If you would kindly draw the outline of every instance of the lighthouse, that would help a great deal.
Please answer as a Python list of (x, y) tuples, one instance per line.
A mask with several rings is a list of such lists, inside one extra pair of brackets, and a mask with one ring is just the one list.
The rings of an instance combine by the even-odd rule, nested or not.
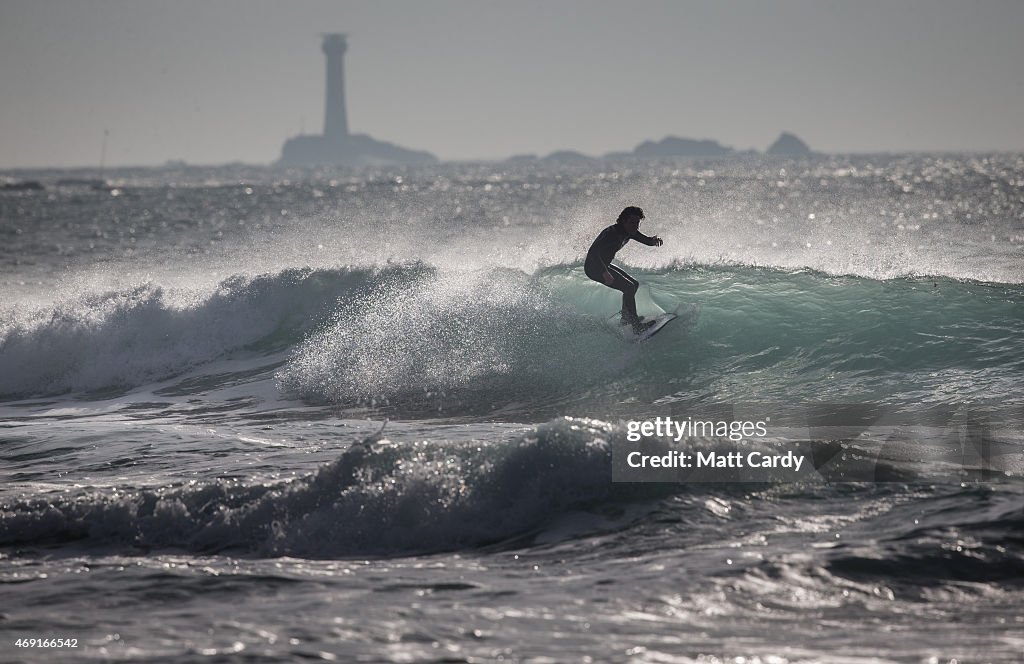
[(428, 152), (412, 150), (359, 133), (349, 134), (344, 83), (344, 56), (347, 50), (346, 35), (339, 33), (323, 34), (321, 49), (326, 58), (325, 113), (323, 135), (300, 135), (289, 138), (284, 143), (278, 165), (289, 166), (339, 165), (348, 166), (379, 166), (396, 164), (421, 165), (437, 163), (437, 158)]
[(342, 140), (349, 137), (344, 87), (344, 56), (347, 50), (346, 35), (335, 33), (323, 35), (322, 50), (326, 58), (326, 90), (324, 128), (324, 136), (332, 140)]

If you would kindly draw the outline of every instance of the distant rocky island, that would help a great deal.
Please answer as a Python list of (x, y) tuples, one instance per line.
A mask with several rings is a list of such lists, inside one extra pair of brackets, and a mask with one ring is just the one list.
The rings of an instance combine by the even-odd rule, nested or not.
[(784, 131), (779, 137), (768, 149), (766, 154), (773, 156), (800, 156), (812, 154), (812, 152), (806, 143), (793, 134)]
[(646, 141), (638, 145), (633, 151), (633, 156), (650, 158), (682, 156), (728, 156), (735, 153), (734, 149), (721, 145), (715, 140), (696, 140), (669, 136), (657, 142)]
[(541, 163), (580, 164), (600, 160), (631, 159), (650, 159), (684, 157), (697, 158), (722, 157), (778, 156), (782, 157), (803, 156), (814, 154), (807, 144), (792, 133), (783, 132), (764, 153), (753, 150), (739, 151), (709, 139), (699, 140), (669, 136), (659, 141), (645, 141), (628, 152), (611, 152), (598, 157), (592, 157), (579, 152), (564, 150), (554, 152), (544, 157), (529, 154), (519, 155), (507, 159), (506, 163), (522, 163), (537, 162)]
[(284, 144), (279, 164), (288, 166), (293, 165), (322, 165), (333, 164), (353, 166), (388, 165), (393, 164), (431, 164), (438, 163), (438, 158), (428, 152), (411, 150), (386, 142), (377, 140), (363, 134), (340, 136), (318, 135), (301, 135), (290, 138)]

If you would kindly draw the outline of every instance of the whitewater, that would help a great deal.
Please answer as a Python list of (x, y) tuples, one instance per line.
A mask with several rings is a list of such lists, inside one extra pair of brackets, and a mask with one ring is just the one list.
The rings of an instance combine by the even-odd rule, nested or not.
[[(555, 164), (458, 164), (417, 168), (279, 170), (241, 166), (107, 170), (105, 189), (57, 182), (99, 174), (52, 170), (3, 174), (43, 182), (43, 189), (0, 193), (0, 661), (349, 661), (880, 662), (1019, 661), (1024, 644), (1024, 155), (839, 156)], [(639, 422), (661, 417), (767, 420), (766, 435), (743, 450), (801, 450), (816, 467), (814, 477), (767, 473), (623, 483), (617, 454)], [(648, 315), (699, 306), (700, 316), (640, 344), (626, 343), (608, 319), (620, 309), (618, 293), (586, 279), (581, 262), (591, 241), (628, 204), (645, 208), (643, 232), (663, 237), (662, 248), (629, 244), (617, 259), (640, 283), (638, 311)], [(663, 453), (726, 454), (734, 440), (690, 435), (640, 441)], [(75, 649), (16, 646), (29, 639), (75, 639)]]

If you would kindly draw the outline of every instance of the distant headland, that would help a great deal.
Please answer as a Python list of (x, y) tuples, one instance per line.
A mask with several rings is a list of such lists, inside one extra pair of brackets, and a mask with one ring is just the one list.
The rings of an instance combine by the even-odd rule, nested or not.
[(739, 151), (709, 139), (699, 140), (669, 136), (659, 141), (644, 141), (629, 152), (612, 152), (596, 157), (589, 156), (579, 152), (566, 150), (557, 151), (543, 157), (529, 154), (518, 155), (505, 160), (506, 163), (537, 163), (580, 164), (601, 160), (680, 158), (716, 158), (765, 156), (772, 157), (783, 157), (806, 156), (815, 154), (806, 143), (792, 133), (783, 132), (769, 147), (764, 153), (753, 150)]

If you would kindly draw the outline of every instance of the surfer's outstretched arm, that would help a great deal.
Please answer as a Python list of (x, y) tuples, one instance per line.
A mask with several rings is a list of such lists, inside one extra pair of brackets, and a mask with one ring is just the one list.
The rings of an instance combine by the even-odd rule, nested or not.
[(630, 238), (633, 239), (643, 244), (650, 246), (660, 246), (663, 244), (663, 240), (657, 236), (647, 236), (641, 233), (637, 230)]

